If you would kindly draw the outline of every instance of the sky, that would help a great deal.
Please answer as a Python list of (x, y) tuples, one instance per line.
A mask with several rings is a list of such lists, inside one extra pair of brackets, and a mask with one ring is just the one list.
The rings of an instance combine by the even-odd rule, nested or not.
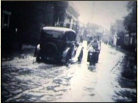
[(82, 22), (86, 24), (88, 22), (97, 24), (101, 26), (105, 29), (109, 30), (110, 29), (110, 25), (116, 22), (114, 21), (118, 19), (121, 20), (123, 20), (123, 17), (127, 15), (128, 13), (126, 6), (128, 2), (129, 1), (71, 1), (75, 7), (76, 8), (77, 8), (80, 14), (80, 15), (78, 19)]

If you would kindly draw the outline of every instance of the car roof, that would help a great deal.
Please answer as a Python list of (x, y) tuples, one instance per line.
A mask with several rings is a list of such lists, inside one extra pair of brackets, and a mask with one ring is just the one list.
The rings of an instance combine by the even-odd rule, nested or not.
[(48, 30), (61, 31), (66, 32), (67, 31), (71, 31), (75, 33), (77, 33), (75, 31), (69, 28), (61, 27), (57, 27), (47, 26), (42, 28), (44, 29), (42, 30)]

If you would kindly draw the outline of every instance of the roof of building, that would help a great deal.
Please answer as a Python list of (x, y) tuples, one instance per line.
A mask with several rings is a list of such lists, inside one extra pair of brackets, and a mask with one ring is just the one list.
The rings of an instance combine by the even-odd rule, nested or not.
[(77, 33), (75, 31), (69, 28), (61, 27), (48, 26), (44, 27), (43, 26), (43, 30), (50, 30), (61, 31), (65, 32), (66, 31), (71, 31), (75, 33)]
[(70, 5), (69, 6), (68, 4), (67, 11), (75, 17), (77, 18), (81, 15)]
[(79, 10), (74, 4), (72, 1), (68, 1), (69, 4), (72, 8), (73, 6), (73, 8), (80, 16), (80, 11)]

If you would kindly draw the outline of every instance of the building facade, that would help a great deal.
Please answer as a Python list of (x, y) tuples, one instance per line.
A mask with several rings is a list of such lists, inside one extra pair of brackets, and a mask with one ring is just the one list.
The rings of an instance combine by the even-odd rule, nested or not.
[(66, 1), (29, 1), (19, 1), (21, 2), (13, 1), (2, 1), (2, 29), (4, 29), (6, 25), (10, 30), (15, 31), (15, 28), (18, 32), (18, 35), (22, 36), (22, 38), (24, 41), (25, 42), (31, 43), (38, 42), (39, 40), (41, 29), (45, 26), (55, 26), (55, 25), (58, 21), (60, 22), (60, 26), (63, 26), (67, 7), (68, 7), (68, 2)]
[(111, 29), (110, 42), (111, 45), (122, 47), (121, 48), (131, 52), (135, 52), (134, 51), (136, 52), (136, 50), (137, 42), (136, 44), (137, 40), (136, 36), (137, 34), (135, 32), (131, 33), (127, 32), (127, 29), (126, 31), (123, 24), (123, 20), (117, 20), (115, 24), (111, 26)]
[(69, 1), (68, 4), (69, 4), (66, 10), (65, 19), (64, 25), (65, 27), (70, 28), (76, 31), (77, 33), (79, 28), (78, 17), (80, 16), (79, 12), (75, 7), (72, 2)]

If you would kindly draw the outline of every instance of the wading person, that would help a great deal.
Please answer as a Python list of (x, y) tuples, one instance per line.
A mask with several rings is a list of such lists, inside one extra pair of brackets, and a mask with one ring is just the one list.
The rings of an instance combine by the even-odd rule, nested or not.
[(92, 42), (92, 46), (95, 52), (93, 52), (92, 59), (92, 64), (99, 62), (98, 61), (100, 50), (100, 44), (101, 46), (100, 42), (99, 42), (97, 37), (95, 36)]
[(82, 61), (83, 55), (83, 51), (84, 47), (82, 47), (81, 51), (78, 58), (78, 62), (81, 63)]

